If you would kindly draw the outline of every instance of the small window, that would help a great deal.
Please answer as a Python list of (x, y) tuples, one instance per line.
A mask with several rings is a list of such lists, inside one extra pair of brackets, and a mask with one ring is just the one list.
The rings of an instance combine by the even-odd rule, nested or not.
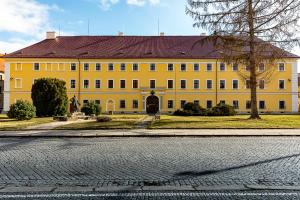
[(181, 100), (181, 109), (183, 109), (186, 103), (186, 100)]
[(101, 101), (99, 100), (95, 100), (95, 104), (98, 105), (102, 104), (101, 103)]
[(90, 102), (87, 100), (83, 100), (83, 104), (88, 104)]
[(114, 88), (114, 81), (112, 80), (108, 80), (108, 88), (110, 89)]
[(174, 87), (173, 80), (168, 80), (168, 89), (173, 89)]
[(138, 100), (133, 100), (133, 104), (131, 105), (133, 105), (133, 109), (138, 109)]
[(237, 63), (234, 63), (232, 66), (232, 71), (238, 71), (238, 67), (239, 68)]
[(15, 71), (22, 71), (22, 64), (21, 63), (17, 63), (15, 66)]
[(120, 87), (121, 89), (125, 89), (126, 87), (126, 81), (124, 80), (120, 80)]
[(246, 83), (246, 89), (250, 89), (250, 81), (251, 80), (247, 79), (245, 85)]
[(180, 83), (181, 89), (186, 89), (186, 80), (180, 80)]
[(125, 71), (126, 70), (126, 66), (125, 63), (121, 63), (120, 66), (120, 71)]
[(70, 83), (70, 87), (71, 89), (75, 89), (76, 87), (76, 80), (71, 80)]
[(114, 69), (114, 64), (113, 63), (109, 63), (108, 66), (108, 71), (113, 71)]
[(194, 100), (194, 105), (199, 106), (200, 106), (200, 104), (199, 100)]
[(156, 87), (156, 81), (154, 80), (150, 80), (150, 87), (151, 89), (155, 89)]
[(246, 109), (251, 109), (251, 101), (247, 100), (249, 101), (246, 101)]
[(168, 71), (173, 71), (174, 69), (174, 65), (171, 63), (169, 63), (168, 66)]
[(207, 80), (206, 83), (206, 88), (208, 89), (212, 89), (212, 80)]
[(40, 64), (38, 63), (34, 63), (34, 69), (35, 71), (39, 71), (40, 69)]
[(279, 80), (279, 89), (285, 89), (285, 80)]
[(200, 84), (199, 80), (194, 80), (194, 84), (192, 85), (194, 85), (194, 89), (199, 89), (200, 88)]
[(89, 80), (84, 80), (84, 87), (85, 89), (89, 88)]
[(186, 64), (181, 64), (181, 68), (180, 66), (181, 71), (186, 71)]
[(220, 63), (220, 71), (225, 71), (226, 67), (225, 68), (225, 63)]
[(259, 101), (259, 109), (265, 109), (266, 108), (265, 105), (265, 101)]
[(259, 80), (259, 89), (265, 89), (265, 81), (263, 80)]
[(227, 103), (226, 102), (225, 100), (220, 100), (220, 103), (218, 103), (222, 106), (223, 106)]
[(122, 109), (126, 108), (126, 101), (124, 100), (120, 100), (120, 108)]
[(238, 80), (233, 80), (232, 83), (232, 88), (234, 89), (238, 89), (239, 88), (239, 84)]
[(206, 66), (206, 71), (212, 71), (212, 64), (210, 63), (209, 62)]
[(206, 105), (207, 109), (213, 108), (212, 107), (212, 101), (211, 100), (207, 100)]
[(76, 63), (71, 63), (71, 71), (76, 71)]
[(171, 109), (174, 107), (174, 101), (172, 100), (168, 100), (168, 108)]
[(279, 63), (279, 71), (285, 71), (285, 64), (283, 63)]
[(133, 79), (132, 84), (133, 89), (137, 89), (139, 87), (138, 80), (134, 80)]
[(139, 69), (139, 67), (137, 63), (134, 63), (132, 66), (132, 71), (138, 71)]
[(220, 89), (226, 89), (226, 81), (224, 80), (220, 80), (220, 86), (219, 84)]
[(101, 87), (101, 81), (99, 80), (95, 80), (95, 88), (98, 89)]
[(198, 63), (195, 63), (194, 66), (194, 71), (199, 71), (199, 67), (200, 68)]
[(237, 100), (233, 100), (233, 108), (235, 109), (239, 109), (239, 101)]
[(22, 88), (22, 79), (16, 78), (15, 81), (15, 88)]
[(264, 63), (260, 63), (259, 66), (259, 71), (265, 71), (265, 67)]
[(95, 68), (96, 71), (100, 71), (101, 69), (101, 64), (100, 63), (96, 63)]
[(151, 65), (150, 63), (150, 71), (156, 71), (156, 66), (153, 62)]
[(282, 109), (280, 110), (285, 109), (286, 109), (285, 101), (279, 101), (279, 109)]
[(89, 71), (89, 63), (84, 63), (84, 71)]

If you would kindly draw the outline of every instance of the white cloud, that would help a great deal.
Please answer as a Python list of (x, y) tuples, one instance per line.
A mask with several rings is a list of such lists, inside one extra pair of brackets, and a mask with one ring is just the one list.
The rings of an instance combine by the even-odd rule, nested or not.
[(118, 0), (100, 0), (99, 3), (100, 3), (100, 7), (104, 10), (108, 10), (111, 6), (112, 5), (116, 4), (120, 1)]
[(156, 5), (160, 3), (160, 0), (127, 0), (127, 4), (137, 6), (143, 6), (148, 2), (152, 5)]

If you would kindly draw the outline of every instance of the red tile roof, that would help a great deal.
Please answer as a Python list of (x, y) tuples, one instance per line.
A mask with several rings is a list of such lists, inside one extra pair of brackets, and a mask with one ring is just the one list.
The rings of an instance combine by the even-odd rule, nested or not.
[[(116, 58), (114, 59), (137, 58), (167, 58), (190, 59), (215, 58), (220, 58), (220, 55), (215, 50), (213, 43), (208, 41), (204, 42), (198, 42), (202, 39), (208, 36), (61, 36), (54, 39), (47, 39), (28, 47), (7, 55), (4, 57), (11, 58), (94, 58), (103, 59), (107, 58), (109, 59)], [(288, 52), (286, 57), (296, 58), (297, 56)]]

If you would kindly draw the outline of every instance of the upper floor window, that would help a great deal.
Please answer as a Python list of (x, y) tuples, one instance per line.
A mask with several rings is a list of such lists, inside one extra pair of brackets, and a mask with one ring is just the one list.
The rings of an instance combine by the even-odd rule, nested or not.
[(156, 71), (156, 65), (153, 63), (151, 63), (150, 66), (150, 71)]
[(38, 63), (34, 63), (34, 69), (35, 71), (39, 71), (40, 69), (40, 64)]
[(200, 68), (198, 63), (195, 63), (194, 66), (194, 71), (199, 71)]
[(167, 85), (168, 89), (173, 89), (174, 86), (173, 81), (174, 80), (168, 80), (168, 87)]
[(239, 87), (239, 85), (238, 80), (233, 80), (232, 83), (232, 88), (234, 89), (238, 89)]
[(261, 100), (260, 102), (259, 100), (259, 109), (265, 109), (266, 108), (265, 101)]
[(121, 63), (120, 66), (120, 71), (125, 71), (126, 70), (126, 66), (125, 63)]
[(265, 67), (264, 63), (260, 63), (259, 66), (259, 71), (265, 71)]
[(265, 81), (263, 80), (259, 80), (259, 89), (265, 89)]
[(89, 88), (89, 80), (84, 80), (84, 87), (85, 89)]
[(232, 71), (238, 71), (238, 64), (236, 63), (235, 62), (232, 66)]
[(114, 81), (112, 80), (108, 80), (108, 88), (110, 89), (114, 88)]
[(114, 69), (114, 64), (113, 63), (109, 63), (108, 66), (108, 71), (113, 71)]
[(126, 81), (124, 80), (120, 80), (120, 87), (121, 89), (125, 89), (126, 87)]
[(181, 89), (186, 89), (186, 80), (181, 80), (180, 83)]
[(194, 85), (194, 89), (199, 89), (200, 87), (200, 81), (198, 80), (194, 80), (194, 84), (192, 85)]
[(206, 66), (206, 71), (212, 71), (212, 64), (210, 63), (209, 62)]
[(132, 71), (138, 71), (139, 69), (137, 62), (136, 64), (135, 62), (132, 66)]
[(285, 101), (279, 101), (279, 109), (285, 109), (286, 108)]
[(95, 80), (95, 88), (98, 89), (101, 87), (101, 81), (99, 80)]
[(206, 88), (208, 89), (212, 89), (212, 80), (207, 80), (206, 83)]
[(171, 63), (169, 63), (168, 66), (168, 71), (173, 71), (174, 69), (174, 65)]
[(220, 63), (220, 71), (225, 71), (226, 69), (225, 63)]
[(71, 63), (71, 71), (76, 71), (76, 63)]
[(285, 89), (285, 80), (279, 80), (279, 89)]
[(95, 68), (96, 71), (100, 71), (101, 69), (101, 64), (100, 63), (96, 63)]
[(220, 80), (220, 87), (219, 85), (220, 89), (226, 89), (226, 81), (224, 80)]
[(17, 63), (15, 66), (15, 71), (22, 71), (22, 64), (21, 63)]
[(186, 64), (181, 64), (180, 70), (182, 71), (186, 71)]
[(285, 71), (285, 64), (283, 63), (279, 63), (279, 71)]
[(71, 89), (75, 89), (76, 87), (76, 80), (71, 80), (70, 83), (70, 87)]
[(138, 80), (133, 80), (132, 83), (132, 87), (133, 89), (137, 89), (139, 87)]
[(246, 85), (246, 89), (250, 89), (250, 81), (251, 80), (247, 79), (245, 85)]
[(156, 87), (156, 81), (154, 80), (150, 80), (150, 87), (151, 89), (155, 89)]
[(233, 105), (234, 109), (238, 109), (239, 107), (239, 101), (237, 100), (233, 100)]
[(84, 63), (84, 71), (89, 71), (89, 63)]

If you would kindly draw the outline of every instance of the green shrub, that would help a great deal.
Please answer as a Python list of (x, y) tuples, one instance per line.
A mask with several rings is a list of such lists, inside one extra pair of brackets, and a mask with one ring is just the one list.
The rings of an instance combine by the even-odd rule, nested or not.
[(226, 105), (221, 104), (218, 104), (218, 105), (209, 110), (208, 113), (209, 116), (232, 116), (236, 115), (236, 112), (232, 106), (225, 104)]
[(190, 111), (182, 110), (177, 109), (179, 110), (176, 110), (173, 114), (173, 115), (178, 116), (191, 116), (194, 114)]
[(62, 81), (58, 79), (46, 78), (41, 78), (43, 79), (39, 79), (33, 84), (31, 97), (33, 101), (33, 104), (36, 108), (36, 112), (37, 116), (41, 117), (50, 116), (63, 116), (67, 113), (68, 99), (66, 91), (67, 91), (65, 81)]
[(81, 107), (81, 112), (85, 113), (87, 115), (93, 115), (93, 114), (97, 116), (100, 115), (101, 111), (101, 107), (97, 104), (95, 102), (91, 101), (91, 102), (84, 104), (82, 108)]
[(96, 121), (97, 119), (97, 122), (108, 122), (112, 121), (112, 118), (107, 116), (102, 116), (104, 117), (97, 117)]
[(10, 108), (9, 113), (8, 111), (7, 115), (9, 118), (14, 118), (18, 120), (29, 120), (36, 116), (36, 109), (29, 101), (17, 100), (17, 102), (11, 105)]

